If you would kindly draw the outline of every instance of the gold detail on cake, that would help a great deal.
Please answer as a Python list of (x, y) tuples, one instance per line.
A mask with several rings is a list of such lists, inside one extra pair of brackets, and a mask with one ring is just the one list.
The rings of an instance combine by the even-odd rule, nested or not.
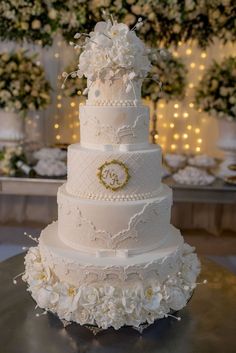
[(153, 289), (150, 287), (146, 289), (145, 293), (145, 297), (149, 300), (152, 298), (154, 293), (153, 294)]
[(76, 295), (76, 291), (75, 287), (71, 286), (68, 288), (68, 296), (75, 296)]
[(97, 175), (100, 181), (104, 186), (104, 187), (113, 191), (116, 191), (122, 189), (128, 182), (130, 178), (130, 176), (128, 168), (124, 163), (118, 160), (113, 160), (109, 162), (106, 162), (100, 166), (98, 170)]

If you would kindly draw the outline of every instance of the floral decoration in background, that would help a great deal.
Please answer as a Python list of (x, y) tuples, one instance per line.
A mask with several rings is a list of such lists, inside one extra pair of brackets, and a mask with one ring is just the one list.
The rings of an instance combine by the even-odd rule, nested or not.
[(196, 40), (200, 47), (205, 47), (211, 43), (216, 37), (225, 42), (236, 40), (236, 26), (235, 24), (236, 12), (235, 0), (216, 0), (212, 1), (194, 0), (175, 0), (171, 1), (145, 0), (50, 0), (7, 0), (0, 2), (0, 38), (9, 40), (33, 42), (44, 46), (52, 44), (54, 35), (57, 31), (61, 31), (65, 39), (69, 42), (75, 33), (83, 31), (89, 33), (97, 22), (104, 18), (104, 12), (108, 15), (113, 15), (114, 19), (123, 22), (132, 27), (137, 21), (140, 16), (144, 19), (144, 24), (140, 31), (141, 36), (148, 44), (169, 46), (173, 44), (177, 45), (179, 41)]
[(63, 36), (67, 42), (70, 42), (74, 36), (78, 32), (89, 32), (93, 26), (93, 22), (91, 18), (91, 14), (89, 12), (89, 1), (85, 0), (57, 0), (53, 2), (54, 7), (54, 11), (56, 11), (59, 15), (59, 28)]
[(208, 69), (199, 84), (196, 90), (195, 98), (197, 107), (208, 113), (213, 116), (218, 118), (230, 120), (236, 120), (236, 57), (231, 56), (218, 63), (215, 60), (213, 63)]
[(168, 101), (172, 99), (179, 99), (183, 98), (185, 90), (186, 84), (186, 80), (187, 70), (184, 64), (181, 59), (175, 59), (169, 52), (168, 55), (158, 55), (158, 59), (153, 62), (152, 68), (150, 73), (152, 77), (157, 77), (160, 83), (160, 84), (151, 79), (145, 79), (142, 88), (142, 96), (145, 98), (149, 98), (156, 103), (160, 98)]
[(53, 35), (58, 28), (59, 21), (57, 12), (50, 6), (55, 2), (52, 0), (48, 1), (44, 0), (39, 1), (37, 0), (7, 0), (5, 1), (0, 1), (0, 37), (5, 40), (13, 40), (19, 42), (25, 41), (30, 42), (44, 46), (47, 45), (51, 45), (53, 41)]
[(36, 56), (29, 56), (25, 51), (20, 50), (10, 53), (0, 53), (0, 74), (1, 78), (0, 87), (0, 108), (6, 111), (20, 112), (24, 114), (29, 110), (38, 110), (46, 108), (50, 101), (50, 85), (45, 76), (45, 73), (42, 67), (35, 62)]
[(19, 175), (20, 171), (17, 165), (17, 162), (21, 162), (25, 163), (27, 162), (26, 157), (21, 146), (8, 146), (10, 147), (5, 147), (0, 149), (0, 175), (14, 176)]
[(225, 42), (236, 40), (236, 27), (235, 23), (236, 13), (236, 8), (234, 0), (223, 0), (225, 1), (216, 0), (211, 2), (200, 0), (188, 0), (184, 1), (180, 0), (167, 1), (147, 0), (89, 0), (88, 5), (95, 23), (101, 19), (105, 10), (106, 14), (112, 14), (114, 18), (131, 26), (135, 24), (140, 16), (144, 19), (144, 24), (140, 30), (141, 37), (148, 43), (154, 45), (159, 45), (161, 42), (163, 46), (168, 47), (172, 44), (177, 45), (179, 41), (196, 40), (199, 46), (204, 48), (212, 42), (216, 37)]

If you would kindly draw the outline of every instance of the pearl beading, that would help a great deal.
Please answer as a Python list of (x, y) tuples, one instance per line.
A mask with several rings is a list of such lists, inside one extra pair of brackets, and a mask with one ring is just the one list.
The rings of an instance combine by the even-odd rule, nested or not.
[(95, 100), (91, 101), (91, 102), (87, 100), (87, 105), (105, 106), (124, 106), (122, 107), (137, 106), (142, 105), (142, 102), (138, 100)]

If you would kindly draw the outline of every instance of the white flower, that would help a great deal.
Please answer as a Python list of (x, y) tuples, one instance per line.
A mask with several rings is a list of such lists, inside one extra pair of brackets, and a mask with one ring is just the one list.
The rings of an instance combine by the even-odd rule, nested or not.
[(141, 310), (141, 288), (137, 287), (139, 288), (127, 288), (123, 289), (122, 294), (122, 303), (124, 307), (126, 313), (130, 314), (133, 313), (139, 314)]
[(94, 319), (91, 317), (90, 312), (90, 311), (83, 307), (79, 306), (72, 314), (72, 320), (77, 322), (81, 324), (81, 325), (88, 324), (94, 324)]
[(96, 288), (88, 286), (85, 286), (81, 288), (80, 305), (81, 305), (87, 308), (95, 306), (99, 301), (99, 292)]
[(32, 29), (40, 29), (41, 27), (41, 22), (38, 20), (36, 19), (32, 21), (31, 25)]
[(151, 65), (148, 56), (148, 51), (141, 40), (136, 35), (134, 31), (130, 31), (127, 25), (115, 22), (113, 24), (109, 21), (105, 22), (100, 22), (96, 24), (94, 31), (90, 33), (90, 38), (85, 43), (85, 47), (79, 59), (78, 72), (79, 76), (84, 75), (91, 83), (97, 79), (109, 81), (116, 78), (125, 77), (124, 83), (126, 84), (130, 80), (137, 78), (144, 78), (150, 69)]
[(160, 303), (163, 297), (160, 291), (160, 287), (156, 287), (148, 286), (144, 291), (143, 306), (146, 310), (151, 311), (156, 311), (160, 307)]
[(41, 308), (51, 308), (57, 303), (59, 299), (59, 294), (54, 291), (53, 290), (52, 286), (47, 285), (46, 287), (42, 287), (38, 289), (34, 292), (34, 296), (36, 297), (38, 306)]
[(179, 310), (183, 308), (186, 304), (187, 300), (186, 295), (183, 290), (177, 287), (171, 286), (166, 289), (167, 297), (168, 295), (168, 299), (167, 301), (171, 309), (175, 310)]
[(75, 287), (70, 285), (70, 284), (62, 282), (58, 282), (54, 287), (54, 291), (58, 294), (59, 298), (58, 304), (57, 307), (57, 311), (59, 316), (67, 320), (70, 320), (71, 313), (77, 310), (78, 304), (80, 297), (81, 294), (80, 289), (76, 289)]

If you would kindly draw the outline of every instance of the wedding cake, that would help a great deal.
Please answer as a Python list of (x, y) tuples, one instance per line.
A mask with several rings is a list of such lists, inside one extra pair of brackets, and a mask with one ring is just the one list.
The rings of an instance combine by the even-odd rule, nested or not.
[(77, 44), (83, 48), (76, 76), (86, 76), (88, 84), (86, 105), (80, 106), (81, 144), (74, 144), (68, 147), (68, 181), (58, 189), (58, 221), (51, 224), (41, 232), (38, 246), (30, 248), (25, 258), (25, 273), (23, 278), (28, 284), (28, 289), (39, 307), (57, 314), (60, 319), (85, 325), (94, 325), (104, 329), (111, 327), (118, 329), (126, 324), (137, 328), (144, 323), (152, 324), (156, 319), (165, 317), (185, 306), (196, 285), (196, 278), (199, 273), (200, 265), (193, 248), (185, 243), (179, 231), (170, 224), (172, 193), (169, 187), (161, 183), (162, 165), (161, 147), (148, 143), (149, 127), (149, 109), (141, 103), (141, 85), (151, 67), (149, 57), (153, 54), (136, 35), (135, 30), (142, 25), (140, 20), (131, 31), (126, 25), (110, 21), (98, 23), (89, 35), (79, 34), (74, 37), (81, 41), (85, 37), (83, 44)]

